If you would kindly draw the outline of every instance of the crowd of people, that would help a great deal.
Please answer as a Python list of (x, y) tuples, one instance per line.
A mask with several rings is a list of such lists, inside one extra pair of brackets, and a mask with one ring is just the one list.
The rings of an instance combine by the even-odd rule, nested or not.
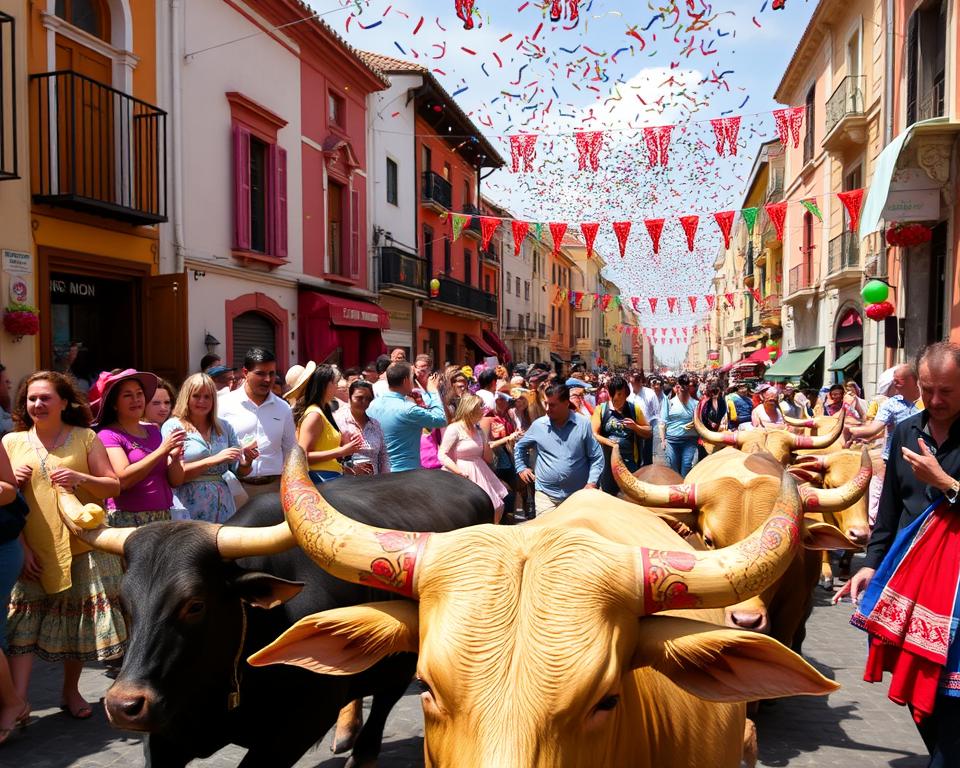
[[(354, 370), (310, 361), (281, 373), (273, 353), (254, 348), (236, 369), (209, 355), (178, 389), (150, 372), (127, 369), (104, 372), (83, 392), (69, 372), (39, 371), (26, 378), (12, 400), (10, 382), (0, 366), (0, 514), (0, 600), (10, 608), (0, 612), (0, 745), (30, 720), (29, 687), (33, 657), (63, 664), (62, 707), (71, 718), (87, 719), (93, 711), (77, 687), (83, 663), (96, 660), (116, 665), (128, 632), (118, 594), (123, 565), (118, 557), (88, 550), (73, 533), (100, 525), (133, 526), (173, 519), (226, 523), (251, 496), (278, 491), (284, 460), (296, 445), (306, 453), (311, 478), (318, 486), (351, 475), (372, 475), (423, 468), (454, 473), (479, 486), (489, 496), (495, 524), (514, 524), (549, 512), (584, 487), (619, 493), (610, 466), (615, 446), (630, 472), (659, 460), (683, 476), (707, 453), (694, 425), (695, 414), (709, 430), (803, 429), (792, 421), (845, 413), (845, 445), (882, 441), (882, 464), (896, 460), (898, 484), (913, 464), (902, 467), (894, 428), (924, 411), (917, 371), (911, 364), (893, 367), (877, 381), (877, 395), (868, 403), (852, 380), (811, 391), (786, 383), (729, 381), (712, 374), (646, 375), (642, 370), (592, 371), (579, 367), (561, 374), (547, 364), (437, 367), (426, 353), (409, 362), (401, 348)], [(880, 470), (871, 484), (871, 523), (879, 517), (888, 549), (902, 521)], [(930, 478), (942, 486), (948, 481), (930, 466), (927, 443), (921, 438), (915, 454)], [(944, 431), (940, 420), (932, 434), (940, 445), (955, 438), (953, 426)], [(960, 371), (960, 357), (952, 347), (941, 354)], [(883, 558), (875, 548), (869, 560), (871, 572)], [(860, 576), (853, 589), (862, 591), (868, 579)]]

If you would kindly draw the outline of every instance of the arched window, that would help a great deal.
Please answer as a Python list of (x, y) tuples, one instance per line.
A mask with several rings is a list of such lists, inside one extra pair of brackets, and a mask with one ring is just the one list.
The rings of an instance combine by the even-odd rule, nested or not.
[(268, 350), (276, 354), (277, 327), (273, 321), (262, 313), (255, 311), (247, 311), (235, 317), (232, 322), (233, 342), (233, 356), (232, 365), (239, 368), (243, 366), (244, 358), (247, 351), (252, 348), (257, 347)]
[(103, 40), (109, 42), (110, 16), (105, 0), (56, 0), (55, 12), (57, 16), (74, 26)]

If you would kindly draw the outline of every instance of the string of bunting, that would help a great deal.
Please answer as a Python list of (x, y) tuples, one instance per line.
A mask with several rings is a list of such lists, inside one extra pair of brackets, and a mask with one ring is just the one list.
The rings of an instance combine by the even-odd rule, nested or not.
[[(593, 292), (576, 291), (554, 285), (553, 306), (568, 303), (577, 309), (587, 311), (598, 307), (604, 312), (619, 309), (625, 305), (639, 315), (646, 312), (644, 299), (649, 307), (649, 315), (656, 315), (659, 308), (663, 314), (664, 307), (668, 314), (679, 314), (686, 310), (682, 303), (684, 298), (692, 313), (705, 310), (711, 312), (716, 308), (727, 310), (743, 306), (744, 292), (737, 291), (725, 292), (721, 294), (701, 294), (685, 296), (643, 297), (637, 296), (627, 297), (619, 295)], [(758, 305), (765, 306), (770, 297), (764, 297), (759, 289), (755, 288), (746, 289)]]

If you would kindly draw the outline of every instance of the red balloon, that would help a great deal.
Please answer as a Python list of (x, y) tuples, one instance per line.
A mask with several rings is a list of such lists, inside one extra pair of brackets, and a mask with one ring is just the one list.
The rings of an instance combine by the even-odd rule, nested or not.
[(884, 301), (869, 305), (865, 310), (868, 317), (876, 321), (880, 321), (894, 314), (895, 310), (893, 304), (888, 301)]

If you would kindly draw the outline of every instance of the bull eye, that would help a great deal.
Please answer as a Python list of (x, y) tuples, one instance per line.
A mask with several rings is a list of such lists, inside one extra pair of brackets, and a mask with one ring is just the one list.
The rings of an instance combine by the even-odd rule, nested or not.
[(418, 675), (416, 678), (416, 682), (422, 694), (428, 694), (432, 696), (433, 692), (431, 688), (427, 682), (423, 678)]
[(602, 698), (595, 708), (595, 711), (600, 712), (613, 710), (618, 704), (620, 700), (620, 696), (616, 694), (612, 694)]
[(203, 616), (206, 606), (205, 601), (198, 599), (191, 599), (186, 602), (181, 610), (181, 618), (187, 620), (197, 620)]
[(707, 534), (703, 534), (703, 541), (706, 546), (710, 548), (714, 548), (714, 543), (712, 537)]

